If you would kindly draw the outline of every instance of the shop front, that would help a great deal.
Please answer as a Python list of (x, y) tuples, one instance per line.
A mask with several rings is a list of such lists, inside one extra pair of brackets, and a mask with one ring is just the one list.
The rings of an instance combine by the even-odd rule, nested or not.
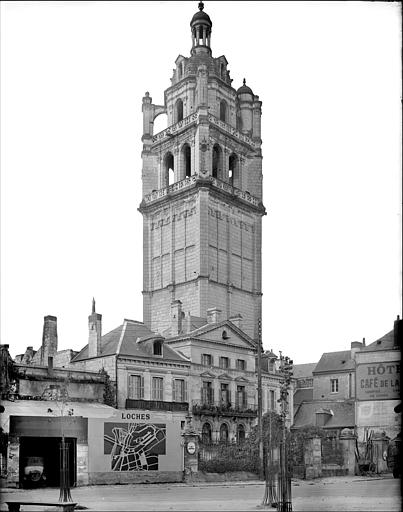
[(68, 448), (69, 481), (72, 487), (76, 485), (101, 484), (164, 482), (182, 481), (183, 472), (183, 449), (181, 441), (181, 430), (182, 414), (173, 412), (160, 412), (136, 410), (119, 410), (97, 403), (78, 403), (70, 402), (60, 411), (53, 401), (33, 401), (5, 402), (5, 412), (1, 416), (2, 425), (8, 435), (8, 442), (5, 474), (8, 487), (58, 487), (60, 483), (61, 443), (63, 438)]

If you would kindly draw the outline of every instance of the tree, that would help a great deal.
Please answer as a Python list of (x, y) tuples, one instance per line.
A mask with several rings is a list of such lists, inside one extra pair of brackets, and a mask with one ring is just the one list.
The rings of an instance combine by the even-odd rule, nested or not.
[(112, 382), (111, 381), (110, 377), (106, 370), (105, 370), (103, 366), (99, 373), (104, 376), (104, 385), (103, 402), (104, 404), (112, 407), (116, 407), (116, 399), (115, 390)]

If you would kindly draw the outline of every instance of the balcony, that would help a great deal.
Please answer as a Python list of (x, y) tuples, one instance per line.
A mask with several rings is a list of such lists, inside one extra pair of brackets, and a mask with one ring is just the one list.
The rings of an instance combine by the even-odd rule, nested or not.
[(187, 412), (189, 407), (188, 402), (172, 402), (155, 400), (133, 399), (126, 399), (125, 409), (137, 409), (157, 411), (182, 412)]
[(195, 415), (226, 416), (250, 417), (253, 418), (257, 416), (257, 406), (249, 404), (241, 401), (237, 401), (233, 404), (225, 401), (192, 400), (192, 413)]

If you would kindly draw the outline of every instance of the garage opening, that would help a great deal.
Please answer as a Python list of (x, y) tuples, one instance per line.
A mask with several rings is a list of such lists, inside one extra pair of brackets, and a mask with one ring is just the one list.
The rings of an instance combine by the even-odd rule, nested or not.
[[(58, 487), (60, 483), (61, 442), (61, 437), (20, 437), (20, 486), (24, 488), (45, 487)], [(76, 486), (76, 438), (65, 438), (65, 442), (68, 447), (68, 456), (70, 487)]]

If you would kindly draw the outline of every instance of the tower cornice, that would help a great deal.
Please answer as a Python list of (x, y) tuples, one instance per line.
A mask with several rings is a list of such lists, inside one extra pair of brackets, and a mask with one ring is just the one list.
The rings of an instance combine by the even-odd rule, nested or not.
[[(169, 186), (146, 195), (140, 205), (138, 209), (141, 213), (145, 213), (161, 207), (169, 203), (178, 196), (184, 197), (194, 194), (201, 188), (207, 188), (212, 193), (228, 202), (234, 206), (250, 209), (262, 216), (266, 215), (266, 210), (259, 198), (254, 197), (248, 193), (234, 187), (229, 184), (211, 176), (193, 175), (192, 176)], [(187, 192), (186, 196), (183, 193)]]

